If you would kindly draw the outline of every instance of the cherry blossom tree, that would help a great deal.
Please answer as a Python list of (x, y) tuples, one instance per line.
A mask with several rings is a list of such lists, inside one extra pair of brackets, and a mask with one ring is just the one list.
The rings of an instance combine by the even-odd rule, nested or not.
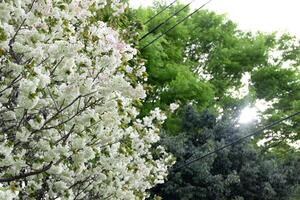
[[(120, 34), (104, 22), (98, 20), (97, 15), (104, 8), (108, 6), (113, 10), (112, 16), (117, 17), (125, 9), (124, 5), (117, 0), (112, 1), (100, 0), (1, 0), (0, 4), (0, 195), (0, 199), (143, 199), (147, 196), (146, 190), (163, 181), (167, 173), (167, 169), (173, 162), (173, 158), (161, 147), (155, 148), (155, 157), (151, 145), (159, 140), (159, 128), (166, 117), (159, 109), (155, 109), (147, 116), (142, 119), (137, 118), (139, 111), (134, 105), (146, 97), (143, 83), (145, 68), (142, 64), (132, 66), (129, 61), (135, 57), (136, 50), (121, 40)], [(130, 77), (136, 77), (134, 82)]]

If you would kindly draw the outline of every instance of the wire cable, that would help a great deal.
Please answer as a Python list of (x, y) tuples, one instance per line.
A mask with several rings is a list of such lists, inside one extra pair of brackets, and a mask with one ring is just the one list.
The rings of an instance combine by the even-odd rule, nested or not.
[(250, 134), (240, 138), (232, 142), (217, 149), (202, 156), (186, 161), (185, 162), (184, 164), (170, 171), (175, 172), (179, 170), (195, 162), (205, 158), (220, 151), (229, 147), (236, 144), (244, 142), (247, 138), (261, 134), (263, 131), (279, 124), (300, 114), (300, 111), (298, 111), (286, 117), (271, 123)]
[(167, 18), (167, 19), (163, 21), (153, 28), (139, 39), (139, 41), (141, 41), (146, 38), (146, 37), (152, 33), (153, 33), (159, 28), (164, 25), (168, 22), (175, 16), (191, 5), (195, 0), (192, 0), (191, 2), (187, 4), (183, 7), (177, 11), (172, 15)]
[(174, 1), (160, 11), (156, 14), (148, 19), (144, 24), (146, 25), (147, 24), (162, 13), (169, 8), (175, 3), (178, 1), (176, 0)]
[(204, 4), (191, 13), (190, 14), (179, 21), (173, 26), (162, 33), (157, 37), (149, 43), (140, 49), (142, 50), (142, 51), (155, 42), (163, 36), (172, 30), (180, 24), (182, 23), (190, 17), (196, 13), (201, 9), (211, 2), (213, 0), (210, 0), (208, 1)]

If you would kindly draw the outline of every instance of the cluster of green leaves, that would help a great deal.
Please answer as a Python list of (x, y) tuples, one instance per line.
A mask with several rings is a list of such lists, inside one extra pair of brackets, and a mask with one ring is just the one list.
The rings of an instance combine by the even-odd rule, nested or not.
[[(293, 37), (287, 34), (284, 34), (274, 42), (274, 46), (272, 50), (280, 56), (273, 56), (270, 52), (268, 65), (253, 70), (251, 74), (251, 80), (253, 85), (253, 89), (256, 93), (256, 97), (259, 99), (264, 99), (268, 101), (274, 102), (273, 107), (265, 111), (263, 114), (270, 117), (266, 118), (265, 122), (274, 121), (300, 110), (300, 70), (299, 66), (300, 52), (300, 44), (295, 37)], [(300, 116), (295, 116), (294, 118), (287, 122), (268, 131), (269, 137), (273, 137), (273, 140), (269, 142), (270, 146), (280, 143), (279, 148), (276, 149), (278, 154), (284, 152), (289, 148), (288, 142), (300, 141)]]

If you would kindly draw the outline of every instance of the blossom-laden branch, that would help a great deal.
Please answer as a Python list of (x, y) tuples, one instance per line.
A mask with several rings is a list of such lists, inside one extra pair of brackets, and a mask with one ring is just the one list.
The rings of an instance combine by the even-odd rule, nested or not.
[(45, 172), (51, 168), (52, 164), (52, 162), (50, 163), (42, 168), (42, 169), (37, 170), (26, 173), (20, 174), (12, 177), (4, 178), (0, 178), (0, 183), (9, 182), (14, 181), (20, 179), (24, 179), (30, 176), (38, 175), (39, 174)]

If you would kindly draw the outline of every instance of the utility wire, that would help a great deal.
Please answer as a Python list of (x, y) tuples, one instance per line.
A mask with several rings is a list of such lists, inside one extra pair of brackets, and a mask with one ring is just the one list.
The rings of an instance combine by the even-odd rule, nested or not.
[(153, 28), (139, 39), (139, 41), (141, 41), (147, 37), (149, 35), (154, 32), (159, 28), (164, 25), (168, 22), (175, 16), (191, 5), (195, 0), (192, 0), (192, 1), (177, 11), (172, 15), (167, 18), (167, 19), (163, 21)]
[(173, 26), (162, 33), (157, 37), (149, 43), (140, 49), (142, 50), (146, 49), (149, 46), (155, 42), (167, 33), (174, 29), (176, 27), (180, 24), (182, 23), (190, 17), (196, 13), (201, 9), (212, 1), (212, 0), (207, 1), (205, 4), (204, 4), (191, 13), (190, 14), (179, 21)]
[(217, 149), (202, 156), (198, 157), (195, 158), (185, 162), (184, 164), (172, 170), (174, 172), (178, 171), (178, 170), (191, 164), (195, 162), (205, 158), (220, 151), (229, 147), (236, 144), (244, 142), (247, 138), (261, 134), (263, 131), (279, 124), (300, 114), (300, 111), (297, 112), (286, 117), (271, 123), (260, 129), (252, 133), (234, 141)]
[(175, 3), (178, 1), (176, 0), (174, 0), (174, 1), (160, 11), (156, 14), (148, 19), (144, 24), (146, 25), (147, 24), (159, 15), (163, 12), (169, 8)]

